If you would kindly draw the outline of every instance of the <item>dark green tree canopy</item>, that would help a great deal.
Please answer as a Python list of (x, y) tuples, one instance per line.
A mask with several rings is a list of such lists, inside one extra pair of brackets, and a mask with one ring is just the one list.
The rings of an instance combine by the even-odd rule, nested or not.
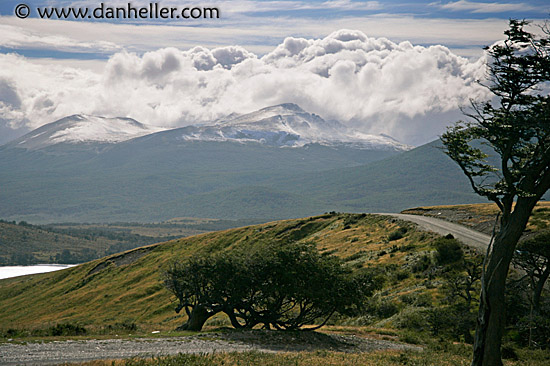
[(535, 314), (540, 314), (541, 310), (541, 297), (546, 282), (550, 276), (550, 231), (544, 231), (527, 240), (520, 242), (513, 260), (514, 264), (525, 272), (526, 276), (529, 280), (532, 294), (532, 303)]
[[(495, 202), (505, 214), (511, 210), (514, 197), (541, 197), (550, 187), (550, 106), (549, 88), (550, 74), (550, 46), (548, 37), (540, 37), (525, 31), (526, 21), (510, 20), (510, 29), (505, 32), (507, 39), (501, 43), (486, 49), (489, 56), (487, 87), (496, 98), (486, 101), (472, 101), (472, 112), (465, 113), (471, 121), (458, 123), (447, 131), (442, 137), (448, 155), (456, 161), (469, 179), (475, 192)], [(478, 141), (487, 146), (501, 158), (497, 165), (488, 163), (486, 150), (471, 142)]]
[(506, 39), (486, 49), (489, 59), (487, 65), (488, 76), (484, 84), (492, 94), (492, 98), (484, 101), (471, 101), (471, 110), (464, 113), (470, 119), (466, 122), (462, 121), (449, 128), (441, 138), (448, 156), (456, 162), (469, 180), (474, 192), (496, 203), (501, 211), (498, 228), (493, 236), (482, 271), (480, 304), (477, 323), (472, 366), (501, 366), (501, 342), (504, 329), (505, 286), (509, 268), (516, 246), (526, 226), (533, 209), (550, 187), (550, 32), (547, 25), (540, 28), (542, 34), (538, 35), (527, 31), (528, 22), (521, 20), (510, 20), (508, 29), (505, 33)]
[(252, 248), (240, 249), (214, 254), (198, 255), (182, 261), (173, 263), (165, 274), (165, 285), (175, 295), (179, 302), (176, 312), (184, 308), (189, 318), (183, 329), (200, 330), (207, 318), (224, 311), (235, 328), (250, 328), (261, 324), (264, 328), (287, 329), (299, 329), (307, 325), (313, 325), (307, 329), (315, 329), (323, 325), (336, 312), (347, 313), (359, 310), (363, 305), (364, 300), (382, 285), (383, 279), (374, 273), (366, 270), (353, 273), (335, 256), (322, 256), (313, 245), (292, 243), (285, 244), (257, 244)]

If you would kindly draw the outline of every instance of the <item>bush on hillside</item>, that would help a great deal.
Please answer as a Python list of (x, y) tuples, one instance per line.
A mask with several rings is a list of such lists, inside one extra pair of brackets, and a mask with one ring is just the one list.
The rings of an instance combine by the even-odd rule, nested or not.
[(240, 249), (209, 255), (198, 255), (180, 262), (173, 263), (164, 275), (166, 287), (180, 300), (176, 311), (185, 310), (189, 320), (179, 329), (201, 330), (206, 320), (218, 313), (222, 312), (226, 314), (235, 328), (251, 328), (259, 324), (268, 329), (298, 329), (310, 324), (317, 324), (313, 329), (324, 325), (335, 312), (349, 314), (356, 313), (362, 309), (364, 300), (380, 287), (382, 282), (374, 272), (366, 270), (353, 273), (337, 257), (321, 255), (311, 244), (274, 244), (258, 245), (247, 250)]
[(455, 263), (459, 261), (464, 258), (464, 253), (461, 244), (456, 239), (444, 237), (436, 240), (434, 244), (436, 248), (436, 259), (437, 263), (441, 265), (445, 265)]
[(388, 235), (388, 241), (393, 241), (398, 240), (404, 237), (408, 230), (406, 227), (400, 227)]

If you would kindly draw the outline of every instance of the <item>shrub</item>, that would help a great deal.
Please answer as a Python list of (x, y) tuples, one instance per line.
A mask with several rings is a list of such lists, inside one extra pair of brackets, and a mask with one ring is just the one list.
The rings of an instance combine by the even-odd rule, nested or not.
[(48, 335), (55, 336), (71, 336), (84, 335), (88, 332), (85, 328), (79, 325), (68, 323), (62, 323), (49, 328), (47, 331)]
[(417, 273), (426, 271), (431, 265), (431, 257), (426, 254), (424, 254), (413, 264), (411, 269), (413, 273)]
[(388, 239), (389, 241), (393, 241), (398, 240), (404, 237), (408, 230), (406, 227), (400, 227), (388, 235)]
[(378, 301), (370, 305), (370, 311), (374, 313), (377, 317), (383, 319), (388, 318), (398, 313), (400, 310), (399, 306), (393, 302), (389, 300), (383, 299), (385, 300)]
[(395, 279), (398, 281), (402, 281), (410, 277), (410, 272), (406, 270), (399, 270), (395, 272)]
[(438, 238), (434, 244), (436, 248), (436, 259), (438, 264), (442, 265), (451, 264), (463, 259), (464, 255), (461, 245), (456, 239)]
[(399, 328), (403, 329), (407, 329), (417, 331), (423, 331), (429, 329), (429, 325), (427, 313), (426, 309), (414, 308), (407, 308), (402, 311), (396, 316), (395, 325)]

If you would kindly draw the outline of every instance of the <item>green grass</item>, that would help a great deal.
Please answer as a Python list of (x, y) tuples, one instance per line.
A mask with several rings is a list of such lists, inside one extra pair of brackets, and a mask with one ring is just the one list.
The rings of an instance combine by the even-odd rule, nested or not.
[[(61, 271), (0, 280), (0, 341), (44, 341), (70, 339), (185, 336), (191, 334), (172, 332), (185, 319), (174, 312), (175, 299), (162, 285), (162, 270), (173, 260), (187, 257), (199, 252), (206, 253), (229, 250), (236, 247), (253, 247), (262, 243), (296, 241), (314, 243), (321, 252), (337, 255), (353, 268), (374, 267), (384, 272), (387, 279), (384, 288), (369, 301), (370, 313), (357, 318), (335, 317), (323, 331), (327, 333), (350, 334), (424, 345), (424, 352), (387, 351), (362, 354), (347, 354), (327, 351), (272, 354), (252, 352), (209, 355), (183, 355), (145, 360), (139, 359), (91, 362), (82, 365), (311, 365), (469, 365), (471, 347), (453, 343), (447, 340), (439, 342), (427, 328), (413, 330), (400, 327), (401, 322), (413, 320), (403, 317), (409, 314), (419, 314), (430, 305), (435, 309), (443, 304), (444, 296), (440, 288), (443, 279), (438, 276), (434, 258), (437, 235), (415, 230), (413, 225), (388, 217), (375, 215), (334, 213), (308, 218), (280, 221), (199, 235), (161, 243), (100, 259)], [(519, 361), (506, 361), (505, 365), (547, 365), (550, 358), (548, 352), (518, 349)], [(221, 315), (212, 318), (206, 326), (207, 331), (229, 326), (227, 320)], [(427, 258), (431, 263), (429, 280), (424, 273), (414, 271), (415, 265)], [(86, 334), (70, 335), (78, 326), (86, 329)], [(392, 236), (397, 231), (400, 237)]]
[[(373, 215), (331, 214), (304, 219), (280, 221), (200, 235), (145, 247), (146, 253), (130, 264), (117, 264), (120, 256), (114, 255), (60, 271), (9, 279), (0, 281), (0, 331), (11, 329), (38, 329), (51, 327), (59, 323), (73, 323), (81, 325), (92, 331), (102, 329), (110, 325), (135, 323), (144, 331), (173, 329), (184, 320), (174, 312), (175, 300), (162, 284), (162, 270), (173, 260), (184, 258), (198, 252), (212, 252), (228, 250), (235, 246), (252, 246), (275, 241), (293, 241), (314, 242), (322, 252), (330, 252), (343, 258), (357, 257), (361, 260), (353, 262), (354, 267), (369, 266), (397, 266), (404, 263), (405, 256), (431, 250), (430, 243), (433, 237), (409, 229), (403, 238), (390, 242), (386, 239), (389, 233), (396, 230), (401, 224), (392, 219)], [(421, 285), (420, 280), (411, 277), (392, 285), (391, 291), (398, 292), (408, 287)], [(409, 248), (403, 251), (390, 252), (396, 247)], [(127, 251), (127, 255), (134, 255), (141, 250)]]
[[(326, 351), (291, 353), (277, 353), (245, 352), (220, 353), (207, 355), (180, 354), (175, 356), (157, 357), (148, 359), (138, 358), (123, 360), (109, 360), (69, 364), (65, 365), (95, 366), (220, 366), (254, 366), (258, 365), (271, 366), (305, 366), (316, 365), (339, 366), (375, 366), (379, 365), (390, 366), (401, 366), (405, 365), (418, 366), (465, 366), (470, 364), (470, 348), (463, 345), (451, 345), (439, 346), (435, 345), (422, 351), (381, 351), (369, 353), (346, 353)], [(548, 364), (549, 356), (541, 352), (533, 351), (520, 352), (520, 359), (515, 361), (509, 360), (504, 360), (504, 366), (544, 366)]]

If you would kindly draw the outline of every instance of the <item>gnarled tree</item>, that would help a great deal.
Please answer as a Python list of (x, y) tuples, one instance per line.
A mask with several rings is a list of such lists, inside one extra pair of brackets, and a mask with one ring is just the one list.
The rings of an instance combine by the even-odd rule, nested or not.
[(360, 308), (366, 297), (381, 286), (382, 281), (374, 272), (364, 271), (353, 273), (336, 257), (320, 255), (313, 245), (292, 243), (282, 244), (264, 244), (256, 243), (255, 247), (238, 249), (216, 254), (198, 255), (181, 262), (173, 263), (165, 274), (165, 285), (177, 297), (179, 304), (175, 311), (185, 310), (189, 320), (179, 329), (199, 331), (210, 317), (221, 312), (226, 314), (235, 328), (250, 328), (261, 324), (264, 328), (287, 329), (299, 329), (310, 324), (309, 330), (316, 329), (324, 325), (335, 312), (345, 313)]
[(531, 291), (531, 300), (533, 308), (533, 313), (540, 316), (541, 297), (545, 284), (550, 276), (550, 232), (544, 232), (520, 243), (512, 262), (518, 267), (523, 269), (530, 283)]
[[(550, 77), (550, 33), (547, 27), (542, 27), (542, 37), (526, 31), (527, 21), (511, 20), (504, 41), (486, 49), (489, 56), (487, 88), (493, 93), (493, 99), (486, 101), (472, 101), (472, 112), (466, 114), (469, 118), (468, 122), (459, 122), (448, 130), (441, 138), (447, 153), (460, 167), (469, 180), (474, 191), (496, 203), (500, 210), (499, 225), (488, 251), (482, 278), (480, 304), (477, 322), (472, 365), (477, 366), (484, 365), (497, 366), (502, 365), (500, 348), (504, 327), (504, 304), (505, 282), (514, 251), (535, 205), (550, 188), (550, 98), (548, 94)], [(487, 152), (496, 154), (498, 164), (489, 164)]]

